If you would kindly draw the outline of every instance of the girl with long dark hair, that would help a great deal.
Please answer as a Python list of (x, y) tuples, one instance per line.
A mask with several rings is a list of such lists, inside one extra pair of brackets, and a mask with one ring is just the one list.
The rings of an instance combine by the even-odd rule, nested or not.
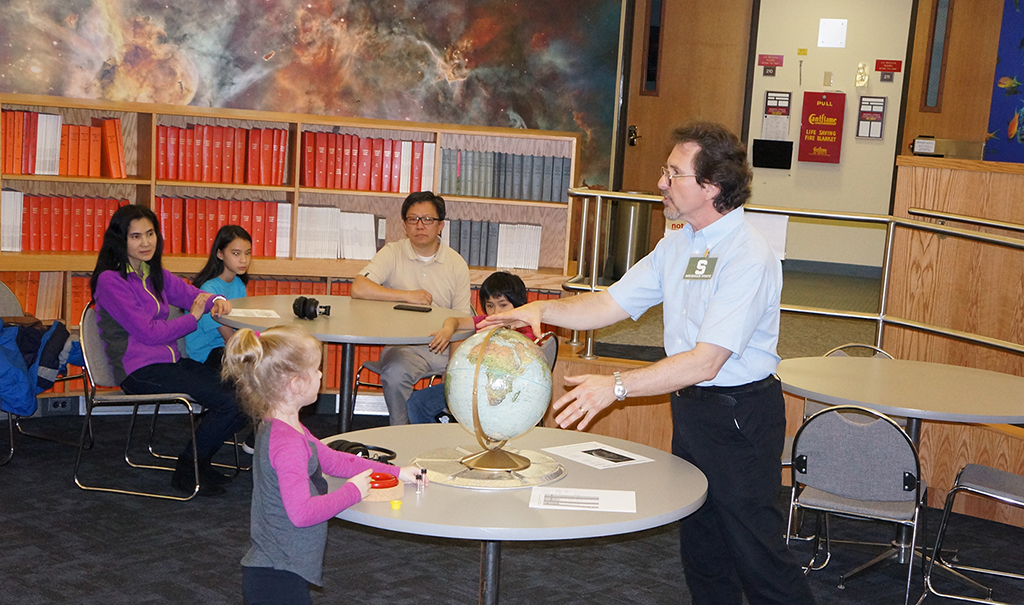
[[(220, 495), (230, 479), (211, 468), (211, 459), (224, 442), (246, 423), (238, 407), (233, 386), (222, 382), (216, 370), (199, 362), (182, 357), (177, 347), (177, 339), (195, 330), (199, 319), (209, 313), (216, 315), (230, 313), (231, 306), (227, 299), (201, 291), (161, 267), (163, 240), (156, 215), (144, 206), (126, 205), (117, 210), (110, 220), (91, 280), (92, 295), (96, 305), (98, 326), (107, 356), (123, 391), (134, 394), (177, 392), (189, 394), (208, 411), (196, 430), (196, 451), (200, 473), (199, 495)], [(171, 484), (176, 490), (188, 493), (195, 489), (191, 443), (178, 458)], [(182, 316), (169, 319), (170, 305), (190, 310)]]
[[(245, 229), (237, 225), (227, 225), (220, 228), (214, 240), (207, 263), (193, 281), (193, 285), (206, 292), (223, 296), (229, 300), (246, 297), (246, 288), (249, 278), (247, 273), (251, 260), (252, 238)], [(225, 342), (233, 335), (234, 329), (217, 323), (211, 316), (202, 316), (195, 331), (186, 336), (186, 352), (190, 358), (210, 365), (219, 371)]]

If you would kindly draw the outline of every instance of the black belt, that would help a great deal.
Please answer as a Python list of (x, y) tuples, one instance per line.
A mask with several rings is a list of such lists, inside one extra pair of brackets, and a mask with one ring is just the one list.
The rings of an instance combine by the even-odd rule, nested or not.
[(712, 386), (703, 387), (694, 385), (678, 390), (677, 395), (681, 397), (697, 399), (706, 394), (735, 395), (746, 393), (759, 391), (770, 386), (779, 379), (773, 373), (767, 377), (758, 381), (740, 385), (728, 387)]

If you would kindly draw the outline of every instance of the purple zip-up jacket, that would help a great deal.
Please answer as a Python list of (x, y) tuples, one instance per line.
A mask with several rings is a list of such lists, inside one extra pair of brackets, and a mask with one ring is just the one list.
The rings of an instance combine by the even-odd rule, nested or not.
[[(139, 368), (158, 363), (176, 363), (182, 356), (177, 346), (177, 339), (195, 330), (198, 321), (189, 313), (168, 321), (170, 305), (187, 310), (191, 308), (192, 301), (203, 292), (164, 269), (164, 287), (160, 300), (155, 296), (149, 277), (144, 283), (140, 276), (130, 270), (124, 280), (117, 271), (107, 270), (98, 277), (95, 295), (98, 326), (107, 356), (114, 369), (115, 378), (121, 383), (130, 374)], [(210, 312), (216, 297), (210, 297), (203, 312)]]

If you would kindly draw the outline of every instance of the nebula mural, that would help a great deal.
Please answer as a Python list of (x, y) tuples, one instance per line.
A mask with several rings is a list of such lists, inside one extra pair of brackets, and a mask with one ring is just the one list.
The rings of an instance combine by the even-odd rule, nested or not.
[(607, 184), (614, 109), (621, 0), (523, 0), (180, 0), (170, 3), (147, 0), (0, 0), (0, 91), (122, 101), (148, 102), (385, 119), (582, 132), (581, 175), (591, 184)]

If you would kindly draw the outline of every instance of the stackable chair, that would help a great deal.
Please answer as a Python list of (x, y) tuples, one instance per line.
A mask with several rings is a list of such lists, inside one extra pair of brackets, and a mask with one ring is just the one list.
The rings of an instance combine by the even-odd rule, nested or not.
[[(86, 402), (86, 413), (83, 423), (74, 470), (74, 482), (83, 490), (107, 492), (181, 501), (192, 499), (199, 491), (199, 476), (197, 456), (195, 450), (195, 417), (199, 405), (185, 393), (172, 393), (141, 395), (130, 395), (121, 391), (99, 335), (94, 305), (91, 301), (82, 315), (80, 337), (85, 362)], [(173, 472), (174, 467), (139, 463), (131, 459), (130, 452), (139, 406), (146, 404), (172, 404), (182, 406), (187, 414), (192, 447), (195, 479), (195, 490), (186, 496), (86, 484), (79, 475), (83, 452), (92, 446), (91, 417), (96, 407), (105, 406), (133, 406), (124, 453), (124, 460), (130, 467)], [(154, 416), (160, 411), (158, 405), (154, 410)], [(112, 387), (117, 390), (106, 390), (105, 387)]]
[[(873, 357), (880, 358), (894, 359), (893, 356), (876, 346), (858, 343), (847, 343), (831, 349), (821, 356), (826, 357), (840, 356), (844, 357), (849, 356), (849, 352), (854, 350), (873, 352)], [(782, 468), (787, 468), (791, 466), (794, 437), (786, 436), (781, 461)], [(828, 404), (807, 399), (804, 406), (803, 415), (803, 421), (815, 413), (829, 407)], [(797, 515), (789, 529), (789, 539), (804, 541), (812, 540), (814, 536), (800, 535), (801, 517)], [(899, 425), (906, 427), (906, 418), (893, 418)]]
[[(365, 387), (381, 389), (383, 388), (379, 378), (381, 371), (381, 362), (378, 360), (373, 360), (362, 363), (356, 373), (352, 394), (352, 403), (351, 407), (354, 416), (355, 405), (360, 387)], [(419, 376), (414, 382), (415, 384), (424, 379), (429, 379), (428, 386), (432, 386), (435, 382), (443, 377), (443, 373), (432, 372), (428, 371)], [(369, 372), (378, 376), (377, 382), (368, 377), (364, 378), (364, 372)], [(342, 424), (341, 411), (339, 408), (338, 425), (338, 431), (340, 434)], [(349, 419), (350, 427), (352, 418)]]
[(970, 572), (1019, 580), (1024, 580), (1024, 575), (1009, 572), (957, 564), (944, 560), (941, 549), (949, 524), (951, 511), (958, 495), (966, 494), (989, 498), (1015, 507), (1024, 508), (1024, 476), (978, 464), (966, 464), (958, 474), (952, 488), (947, 496), (943, 513), (932, 552), (936, 554), (930, 558), (925, 568), (924, 581), (926, 592), (922, 599), (929, 593), (940, 597), (976, 603), (1003, 605), (1010, 605), (1001, 601), (995, 601), (992, 597), (992, 590), (973, 583), (987, 592), (984, 598), (980, 598), (942, 592), (936, 589), (932, 582), (932, 575), (936, 565), (951, 570)]
[[(823, 568), (831, 557), (829, 529), (831, 515), (882, 521), (911, 528), (912, 534), (909, 552), (904, 552), (908, 566), (905, 603), (909, 602), (910, 584), (922, 495), (920, 464), (916, 447), (901, 427), (887, 416), (862, 407), (845, 405), (829, 407), (810, 416), (804, 423), (795, 438), (793, 453), (790, 524), (798, 510), (819, 512), (812, 556), (804, 572)], [(844, 582), (875, 564), (900, 553), (889, 544), (887, 550), (874, 559), (840, 576), (839, 587), (844, 588)], [(822, 548), (823, 541), (825, 562), (815, 565)]]

